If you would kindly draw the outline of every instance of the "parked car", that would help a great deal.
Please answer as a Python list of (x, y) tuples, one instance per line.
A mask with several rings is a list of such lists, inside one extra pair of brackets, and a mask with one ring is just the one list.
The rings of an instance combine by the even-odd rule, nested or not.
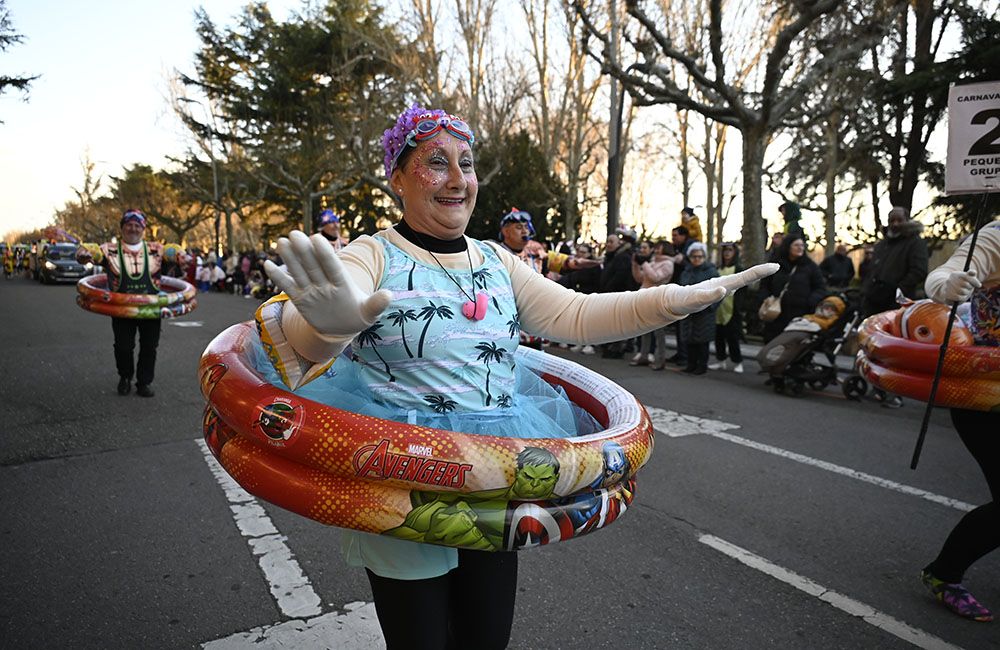
[(49, 245), (45, 250), (43, 260), (39, 265), (38, 272), (39, 279), (42, 283), (69, 282), (74, 282), (95, 272), (93, 263), (81, 264), (76, 261), (76, 253), (78, 245), (70, 243), (58, 243)]

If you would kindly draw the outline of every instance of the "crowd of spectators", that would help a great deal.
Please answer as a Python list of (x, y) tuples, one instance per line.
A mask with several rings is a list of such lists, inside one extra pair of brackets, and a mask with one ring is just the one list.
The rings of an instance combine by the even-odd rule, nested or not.
[(264, 301), (276, 294), (277, 290), (264, 271), (264, 262), (270, 260), (280, 265), (282, 261), (275, 251), (260, 250), (228, 251), (220, 257), (213, 251), (205, 251), (196, 247), (183, 252), (165, 255), (162, 275), (186, 279), (201, 292), (223, 292)]
[[(920, 227), (903, 208), (893, 208), (884, 237), (875, 246), (865, 245), (857, 270), (844, 243), (818, 265), (808, 254), (806, 238), (799, 223), (801, 212), (796, 204), (788, 201), (779, 208), (786, 226), (772, 235), (765, 258), (780, 265), (779, 271), (763, 280), (759, 287), (742, 289), (711, 308), (633, 340), (617, 341), (597, 346), (572, 346), (575, 351), (611, 359), (629, 358), (628, 364), (660, 371), (674, 363), (688, 374), (701, 375), (709, 370), (744, 371), (741, 345), (749, 334), (762, 336), (764, 344), (778, 336), (790, 321), (812, 312), (826, 295), (854, 290), (861, 295), (863, 316), (893, 308), (897, 288), (913, 298), (927, 271), (927, 251), (920, 235)], [(597, 261), (601, 264), (565, 264), (563, 274), (548, 272), (550, 279), (584, 294), (638, 290), (671, 283), (686, 285), (742, 271), (740, 243), (724, 242), (713, 252), (703, 243), (700, 219), (692, 208), (684, 207), (669, 239), (642, 240), (633, 228), (619, 226), (604, 242), (564, 241), (548, 247), (578, 260)], [(185, 279), (203, 292), (222, 292), (264, 302), (278, 292), (263, 268), (267, 260), (283, 264), (275, 250), (228, 250), (222, 255), (195, 247), (185, 250), (175, 247), (165, 253), (162, 274)], [(347, 240), (341, 235), (339, 218), (325, 210), (316, 227), (338, 250)], [(778, 317), (765, 323), (757, 317), (758, 307), (769, 297), (777, 297), (781, 307)], [(5, 273), (19, 267), (14, 247), (4, 251)], [(710, 361), (710, 346), (714, 341), (714, 361)], [(673, 330), (674, 345), (667, 344)]]
[[(814, 312), (826, 297), (834, 295), (851, 301), (864, 316), (894, 308), (897, 288), (910, 298), (920, 298), (919, 287), (927, 271), (926, 246), (920, 238), (920, 227), (902, 207), (892, 209), (883, 237), (877, 244), (864, 246), (856, 265), (846, 245), (838, 242), (833, 253), (817, 264), (809, 255), (807, 239), (799, 222), (802, 213), (798, 205), (788, 201), (779, 209), (786, 226), (772, 235), (765, 259), (779, 264), (779, 270), (755, 287), (742, 289), (711, 308), (637, 339), (592, 346), (573, 347), (584, 354), (600, 353), (606, 359), (628, 358), (628, 364), (661, 371), (669, 364), (680, 366), (682, 372), (700, 376), (710, 370), (744, 373), (742, 346), (749, 335), (760, 338), (765, 345), (779, 335), (792, 321)], [(701, 240), (701, 222), (693, 209), (685, 206), (669, 240), (642, 240), (632, 228), (621, 227), (608, 236), (602, 248), (592, 243), (563, 243), (560, 252), (586, 259), (601, 259), (602, 266), (575, 270), (564, 275), (550, 274), (551, 278), (572, 289), (586, 293), (638, 290), (669, 283), (687, 285), (742, 271), (740, 242), (724, 242), (713, 252)], [(781, 314), (765, 322), (757, 312), (768, 297), (776, 298)], [(890, 407), (899, 403), (890, 396), (885, 401)], [(674, 344), (668, 344), (669, 330), (673, 330)]]

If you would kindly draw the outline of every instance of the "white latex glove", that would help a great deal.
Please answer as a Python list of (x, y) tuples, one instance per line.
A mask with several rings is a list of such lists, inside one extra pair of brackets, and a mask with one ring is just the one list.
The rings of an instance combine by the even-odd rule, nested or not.
[(264, 269), (276, 286), (287, 294), (301, 315), (321, 336), (340, 337), (353, 335), (364, 330), (372, 324), (391, 302), (392, 293), (383, 289), (368, 296), (355, 285), (328, 241), (319, 234), (308, 237), (300, 231), (292, 231), (287, 238), (280, 238), (277, 245), (278, 251), (285, 263), (285, 268), (279, 267), (269, 260), (265, 262)]
[(971, 269), (966, 272), (950, 272), (936, 293), (934, 298), (947, 303), (962, 303), (968, 301), (971, 297), (974, 291), (982, 286), (982, 282), (978, 279), (976, 269)]
[(721, 300), (731, 293), (743, 287), (775, 273), (779, 269), (779, 265), (775, 263), (767, 263), (754, 266), (742, 272), (710, 279), (697, 284), (688, 286), (666, 285), (665, 301), (668, 311), (678, 315), (686, 315), (698, 312)]

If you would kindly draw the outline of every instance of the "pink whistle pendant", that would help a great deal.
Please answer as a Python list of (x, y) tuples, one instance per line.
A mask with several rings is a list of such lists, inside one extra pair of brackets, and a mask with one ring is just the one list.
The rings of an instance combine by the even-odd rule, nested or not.
[(476, 296), (475, 302), (467, 301), (462, 305), (462, 312), (465, 317), (471, 320), (483, 320), (486, 314), (489, 298), (485, 292), (479, 292)]

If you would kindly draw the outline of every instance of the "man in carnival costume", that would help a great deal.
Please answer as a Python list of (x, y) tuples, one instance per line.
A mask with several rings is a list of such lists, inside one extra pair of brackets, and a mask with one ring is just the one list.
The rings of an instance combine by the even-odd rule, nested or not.
[[(544, 337), (584, 344), (621, 339), (655, 329), (720, 301), (727, 293), (774, 272), (776, 265), (763, 265), (736, 275), (689, 287), (669, 286), (618, 295), (579, 294), (535, 274), (504, 246), (464, 236), (476, 204), (479, 180), (475, 171), (472, 128), (458, 116), (414, 105), (402, 113), (383, 137), (387, 183), (402, 207), (400, 222), (371, 236), (359, 236), (337, 254), (322, 236), (294, 232), (277, 243), (285, 268), (267, 261), (265, 268), (282, 293), (260, 307), (256, 318), (260, 335), (257, 368), (269, 383), (290, 388), (300, 396), (373, 417), (475, 435), (565, 438), (600, 431), (600, 425), (521, 363), (513, 363), (521, 325)], [(409, 541), (389, 534), (389, 526), (375, 535), (347, 529), (342, 535), (346, 563), (366, 569), (387, 650), (453, 647), (504, 648), (509, 640), (517, 588), (517, 553), (489, 553)], [(533, 496), (552, 492), (555, 473), (544, 461), (525, 459), (513, 486), (503, 488)], [(473, 518), (464, 507), (461, 517)], [(538, 482), (538, 493), (527, 483)]]
[(585, 268), (591, 268), (600, 265), (600, 261), (577, 258), (554, 251), (547, 251), (543, 243), (532, 240), (535, 234), (531, 214), (512, 206), (512, 210), (501, 218), (500, 225), (499, 241), (504, 248), (522, 260), (537, 272), (546, 275), (550, 272), (555, 273), (562, 273)]
[(331, 210), (325, 209), (319, 214), (318, 223), (319, 232), (333, 247), (335, 251), (339, 251), (347, 243), (343, 238), (341, 232), (341, 224), (340, 217)]
[(544, 246), (538, 242), (532, 240), (535, 234), (531, 216), (528, 212), (520, 210), (516, 207), (512, 207), (511, 211), (505, 214), (501, 219), (498, 240), (504, 248), (522, 260), (537, 272), (542, 273), (547, 261)]
[[(531, 216), (528, 212), (512, 207), (511, 211), (502, 217), (500, 223), (499, 241), (502, 247), (517, 257), (537, 273), (547, 276), (551, 273), (559, 274), (581, 269), (599, 266), (600, 260), (577, 258), (554, 251), (547, 251), (544, 245), (532, 239), (535, 234)], [(521, 331), (520, 344), (537, 349), (541, 349), (542, 339)]]
[[(162, 243), (144, 241), (146, 218), (140, 210), (130, 209), (125, 211), (120, 221), (120, 240), (116, 243), (105, 243), (100, 246), (103, 257), (98, 261), (104, 268), (108, 276), (108, 287), (116, 293), (155, 294), (159, 292), (159, 281), (162, 264)], [(156, 353), (161, 330), (160, 318), (142, 319), (112, 317), (115, 359), (119, 377), (117, 389), (120, 395), (127, 395), (131, 391), (133, 376), (136, 381), (136, 393), (143, 397), (151, 397), (155, 394), (151, 386), (154, 376)], [(81, 263), (93, 261), (91, 252), (82, 246), (78, 251), (77, 258)], [(138, 332), (139, 350), (137, 364), (134, 358), (135, 339)]]

